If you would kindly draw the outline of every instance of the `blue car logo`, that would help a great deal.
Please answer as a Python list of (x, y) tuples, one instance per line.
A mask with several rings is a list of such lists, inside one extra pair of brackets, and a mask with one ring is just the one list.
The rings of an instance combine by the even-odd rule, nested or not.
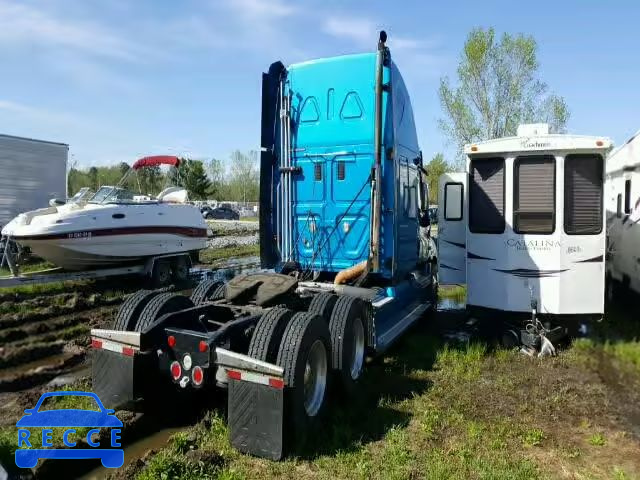
[[(17, 466), (23, 468), (31, 468), (36, 466), (39, 459), (43, 458), (62, 459), (100, 459), (104, 467), (111, 468), (117, 468), (122, 466), (124, 462), (124, 454), (120, 444), (120, 428), (124, 424), (113, 414), (114, 410), (105, 408), (97, 395), (91, 392), (73, 391), (62, 391), (42, 394), (34, 408), (25, 410), (25, 415), (17, 422), (18, 432), (18, 449), (15, 453), (15, 461)], [(52, 409), (39, 411), (46, 398), (63, 396), (74, 397), (92, 397), (95, 401), (100, 410), (66, 409)], [(100, 432), (100, 428), (110, 428), (110, 448), (102, 448), (99, 442), (92, 439), (93, 435)], [(86, 443), (92, 448), (75, 448), (78, 438), (76, 431), (73, 427), (91, 427), (86, 436)], [(62, 438), (64, 445), (69, 448), (58, 449), (53, 448), (53, 431), (50, 427), (61, 427), (65, 429)], [(42, 438), (37, 440), (31, 437), (30, 427), (42, 428)], [(32, 443), (41, 444), (41, 448), (32, 448)]]

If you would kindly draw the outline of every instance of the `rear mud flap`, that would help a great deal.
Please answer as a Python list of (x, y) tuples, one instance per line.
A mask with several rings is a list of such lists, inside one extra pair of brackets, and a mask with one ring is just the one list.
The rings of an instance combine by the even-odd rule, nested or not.
[(148, 364), (148, 356), (140, 354), (129, 356), (103, 349), (93, 351), (92, 368), (92, 380), (93, 390), (99, 397), (104, 405), (108, 408), (116, 408), (129, 405), (142, 397), (146, 382), (144, 373), (146, 369), (148, 377), (149, 368), (145, 368)]
[(284, 406), (283, 400), (284, 390), (261, 384), (233, 379), (229, 379), (228, 392), (228, 423), (232, 445), (241, 452), (268, 459), (275, 460), (281, 459), (284, 454), (283, 428), (284, 416), (283, 412)]

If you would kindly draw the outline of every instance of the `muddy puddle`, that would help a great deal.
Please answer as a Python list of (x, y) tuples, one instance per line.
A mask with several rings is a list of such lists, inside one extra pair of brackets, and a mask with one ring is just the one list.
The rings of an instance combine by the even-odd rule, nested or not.
[(38, 372), (48, 368), (53, 368), (64, 365), (69, 359), (73, 357), (73, 354), (69, 353), (60, 353), (29, 362), (20, 364), (0, 371), (0, 381), (19, 376), (28, 373), (38, 373)]
[(439, 298), (437, 307), (438, 311), (451, 311), (464, 310), (466, 305), (464, 299), (447, 298)]
[[(124, 447), (124, 465), (120, 468), (124, 469), (133, 462), (142, 458), (148, 451), (153, 450), (157, 451), (165, 447), (171, 436), (185, 430), (189, 427), (185, 426), (183, 427), (178, 427), (162, 429), (131, 444)], [(79, 477), (79, 480), (102, 480), (115, 471), (100, 465), (83, 475)]]

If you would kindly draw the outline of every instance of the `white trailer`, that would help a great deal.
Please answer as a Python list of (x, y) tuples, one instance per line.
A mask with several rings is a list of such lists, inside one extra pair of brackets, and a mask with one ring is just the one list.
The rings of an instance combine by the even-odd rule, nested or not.
[(67, 192), (67, 161), (69, 148), (67, 144), (31, 139), (0, 134), (0, 225), (4, 225), (20, 213), (33, 210), (47, 206), (50, 199), (55, 198), (66, 200)]
[(612, 301), (615, 291), (620, 287), (640, 293), (640, 227), (638, 223), (640, 219), (640, 131), (639, 131), (623, 145), (611, 152), (606, 163), (606, 204), (608, 245), (607, 268), (607, 297)]
[[(547, 124), (521, 125), (516, 137), (501, 138), (466, 146), (466, 173), (447, 174), (440, 180), (439, 203), (439, 280), (441, 284), (467, 284), (467, 309), (474, 317), (511, 320), (533, 315), (532, 319), (564, 320), (602, 316), (604, 309), (605, 237), (603, 203), (604, 159), (611, 146), (611, 140), (601, 137), (549, 134)], [(573, 322), (562, 322), (566, 326), (573, 326)]]

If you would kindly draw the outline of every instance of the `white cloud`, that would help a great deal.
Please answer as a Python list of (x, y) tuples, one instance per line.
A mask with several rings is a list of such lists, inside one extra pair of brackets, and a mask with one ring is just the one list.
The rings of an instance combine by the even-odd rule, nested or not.
[(247, 17), (268, 19), (289, 17), (297, 13), (298, 9), (294, 5), (278, 0), (231, 0), (228, 4), (232, 9), (236, 10), (239, 14)]
[(72, 19), (41, 8), (37, 8), (26, 3), (0, 0), (0, 42), (6, 48), (12, 48), (16, 46), (27, 46), (49, 51), (61, 49), (71, 50), (90, 55), (130, 61), (139, 60), (149, 54), (147, 50), (93, 21)]
[(39, 108), (13, 101), (0, 99), (0, 110), (12, 115), (21, 117), (25, 119), (52, 124), (58, 124), (63, 123), (70, 126), (75, 125), (80, 125), (82, 122), (75, 116), (62, 112), (51, 111), (46, 109)]
[[(377, 23), (370, 19), (365, 18), (333, 17), (328, 17), (323, 24), (323, 31), (328, 34), (337, 38), (344, 38), (349, 39), (360, 46), (370, 46), (378, 40), (379, 32), (385, 29), (385, 25)], [(404, 51), (414, 51), (434, 48), (436, 44), (433, 40), (421, 39), (399, 35), (395, 35), (392, 31), (388, 31), (389, 37), (389, 44), (395, 51), (399, 50)]]
[(335, 37), (349, 39), (360, 45), (375, 42), (377, 39), (376, 30), (380, 30), (372, 20), (360, 18), (330, 17), (323, 23), (323, 31), (328, 34)]
[(394, 57), (403, 68), (403, 71), (408, 71), (421, 76), (431, 76), (438, 73), (439, 68), (446, 62), (445, 57), (439, 53), (439, 43), (436, 39), (428, 38), (419, 38), (395, 34), (392, 29), (369, 18), (357, 17), (342, 16), (331, 16), (326, 18), (321, 28), (326, 34), (339, 39), (345, 39), (350, 41), (360, 48), (371, 50), (375, 47), (380, 30), (386, 30), (388, 34), (388, 44)]

